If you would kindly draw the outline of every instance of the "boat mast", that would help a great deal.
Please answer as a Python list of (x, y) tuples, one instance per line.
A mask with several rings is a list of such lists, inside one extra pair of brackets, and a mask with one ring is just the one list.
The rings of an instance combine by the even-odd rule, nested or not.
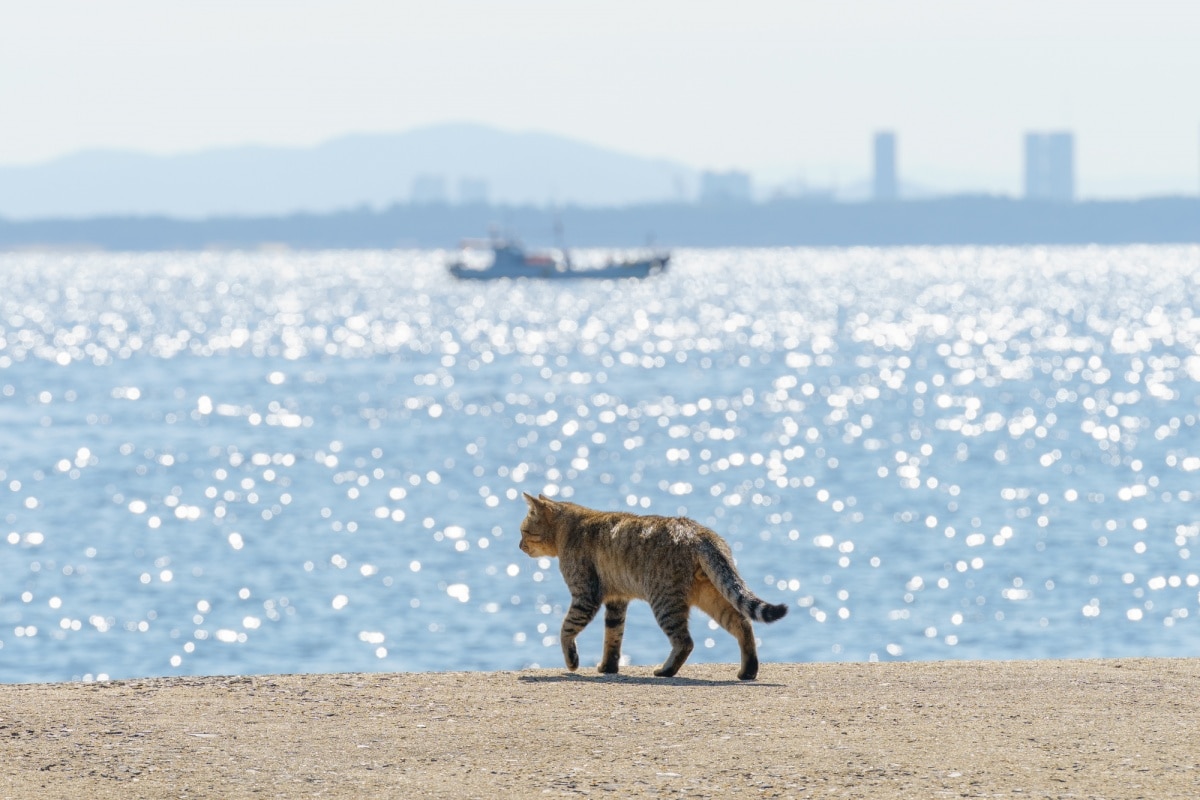
[(572, 267), (569, 252), (566, 247), (563, 232), (563, 226), (560, 218), (557, 212), (555, 213), (553, 229), (555, 245), (561, 252), (565, 268), (569, 271)]

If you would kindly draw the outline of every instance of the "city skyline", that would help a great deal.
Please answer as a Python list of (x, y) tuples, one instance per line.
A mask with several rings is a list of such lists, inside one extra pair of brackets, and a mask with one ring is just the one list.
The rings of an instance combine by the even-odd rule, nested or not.
[(1070, 0), (1048, 4), (1024, 0), (993, 7), (934, 0), (897, 4), (866, 0), (851, 7), (750, 0), (733, 11), (718, 3), (665, 0), (647, 7), (625, 0), (582, 0), (567, 7), (544, 0), (451, 0), (432, 8), (370, 0), (193, 4), (124, 0), (98, 6), (77, 0), (26, 5), (8, 9), (0, 33), (0, 72), (15, 78), (0, 85), (6, 124), (0, 135), (0, 167), (40, 163), (81, 151), (105, 148), (166, 155), (245, 145), (307, 147), (355, 132), (394, 132), (446, 121), (473, 121), (511, 131), (544, 131), (641, 157), (671, 159), (708, 171), (747, 170), (757, 185), (844, 186), (871, 177), (860, 143), (879, 128), (903, 135), (902, 174), (936, 193), (1021, 193), (1024, 131), (1071, 130), (1077, 134), (1078, 199), (1195, 193), (1200, 185), (1200, 108), (1183, 90), (1188, 75), (1200, 74), (1199, 7), (1179, 0), (1152, 0), (1138, 5)]
[[(864, 197), (853, 191), (849, 198), (834, 186), (823, 192), (819, 187), (757, 187), (750, 172), (741, 169), (699, 171), (695, 190), (673, 198), (664, 198), (663, 202), (687, 200), (703, 204), (750, 203), (802, 197), (831, 201), (868, 199), (879, 203), (936, 197), (954, 197), (955, 193), (940, 194), (905, 191), (898, 166), (898, 137), (895, 131), (883, 130), (873, 133), (869, 193)], [(1075, 140), (1073, 131), (1032, 131), (1024, 133), (1023, 182), (1019, 197), (1026, 200), (1072, 203), (1076, 201)], [(457, 177), (458, 192), (450, 192), (451, 177), (441, 173), (421, 173), (414, 178), (408, 200), (410, 204), (486, 205), (491, 188), (485, 179), (463, 175)]]
[[(801, 183), (761, 185), (745, 170), (694, 170), (681, 163), (638, 158), (548, 134), (513, 134), (481, 126), (432, 126), (405, 134), (343, 137), (316, 148), (227, 148), (171, 158), (100, 151), (63, 159), (44, 166), (0, 168), (0, 220), (69, 219), (145, 215), (193, 219), (228, 216), (259, 217), (385, 209), (395, 205), (435, 206), (439, 205), (610, 208), (697, 203), (703, 205), (756, 204), (785, 201), (858, 203), (865, 201), (900, 202), (979, 197), (1071, 203), (1093, 201), (1076, 195), (1075, 136), (1072, 131), (1026, 131), (1022, 136), (1024, 151), (1021, 188), (1015, 191), (933, 191), (907, 172), (908, 138), (890, 130), (877, 131), (864, 144), (860, 159), (867, 175), (847, 185), (824, 187)], [(1198, 196), (1176, 193), (1104, 199), (1100, 202)]]
[[(446, 162), (449, 150), (436, 156), (442, 167), (419, 166), (403, 186), (394, 183), (381, 198), (379, 180), (370, 181), (373, 197), (348, 198), (344, 192), (354, 184), (355, 169), (348, 169), (339, 193), (342, 204), (296, 205), (294, 211), (329, 211), (365, 205), (379, 207), (393, 203), (490, 205), (542, 204), (621, 205), (660, 202), (740, 203), (792, 199), (839, 201), (898, 201), (976, 195), (1070, 202), (1095, 199), (1132, 200), (1190, 195), (1184, 192), (1105, 198), (1076, 197), (1075, 132), (1068, 130), (1023, 132), (1022, 182), (1016, 191), (937, 191), (900, 169), (900, 138), (895, 130), (875, 130), (860, 174), (847, 183), (825, 186), (798, 181), (764, 184), (746, 169), (708, 170), (665, 161), (642, 163), (674, 175), (651, 197), (641, 185), (639, 196), (598, 202), (573, 196), (569, 180), (564, 186), (552, 177), (545, 194), (530, 193), (531, 183), (517, 199), (509, 188), (496, 197), (486, 173), (504, 161), (475, 151), (466, 163)], [(102, 174), (125, 185), (131, 177), (135, 184), (173, 163), (199, 159), (215, 169), (221, 159), (238, 161), (244, 170), (260, 159), (275, 161), (284, 156), (299, 177), (313, 168), (328, 175), (332, 162), (304, 166), (307, 156), (333, 147), (343, 151), (355, 141), (368, 142), (376, 157), (384, 155), (375, 144), (393, 137), (378, 134), (342, 137), (311, 148), (219, 148), (176, 156), (160, 156), (118, 151), (91, 151), (60, 158), (47, 164), (13, 168), (0, 165), (0, 217), (15, 214), (17, 218), (55, 216), (58, 212), (13, 211), (12, 201), (40, 181), (40, 169), (55, 187), (71, 185), (68, 175), (75, 174), (91, 182)], [(385, 159), (373, 161), (373, 171), (412, 168), (441, 134), (459, 140), (456, 147), (461, 154), (463, 132), (474, 132), (474, 136), (529, 139), (556, 147), (574, 148), (578, 153), (605, 153), (608, 158), (641, 160), (632, 156), (546, 133), (515, 134), (483, 125), (435, 125), (401, 134)], [(396, 146), (408, 136), (419, 136), (424, 142), (406, 158)], [(155, 213), (154, 208), (101, 210), (94, 213)], [(220, 168), (203, 180), (209, 189), (221, 186)], [(170, 182), (167, 173), (152, 179), (159, 190)], [(543, 160), (562, 166), (565, 151)], [(209, 213), (239, 213), (235, 208), (213, 208)], [(45, 197), (47, 186), (41, 186), (35, 193)], [(173, 214), (171, 208), (160, 208), (158, 213)], [(274, 213), (266, 209), (240, 213)], [(514, 164), (505, 165), (511, 179)], [(277, 163), (265, 172), (278, 171)]]

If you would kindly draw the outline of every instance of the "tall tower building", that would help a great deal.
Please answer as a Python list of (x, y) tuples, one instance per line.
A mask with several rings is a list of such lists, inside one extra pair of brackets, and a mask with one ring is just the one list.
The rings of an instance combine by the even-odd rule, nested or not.
[(877, 201), (890, 201), (898, 198), (896, 160), (896, 138), (894, 133), (890, 131), (884, 131), (875, 133), (874, 145), (873, 199)]
[(480, 178), (462, 177), (458, 183), (458, 191), (457, 200), (460, 205), (487, 205), (489, 192), (488, 182)]
[(752, 182), (749, 174), (741, 171), (715, 172), (705, 170), (700, 177), (700, 202), (707, 204), (748, 203), (752, 200)]
[(410, 202), (416, 205), (434, 205), (447, 203), (446, 179), (443, 175), (429, 174), (420, 174), (413, 179)]
[(1068, 132), (1027, 133), (1025, 137), (1025, 199), (1068, 203), (1073, 202), (1075, 189), (1073, 133)]

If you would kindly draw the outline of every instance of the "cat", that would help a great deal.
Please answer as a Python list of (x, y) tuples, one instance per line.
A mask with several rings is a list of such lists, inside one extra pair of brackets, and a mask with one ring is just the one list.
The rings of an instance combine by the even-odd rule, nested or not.
[(600, 511), (525, 493), (529, 511), (521, 524), (520, 549), (530, 557), (557, 557), (572, 600), (562, 625), (560, 639), (567, 668), (574, 672), (579, 666), (576, 637), (596, 615), (602, 603), (605, 607), (605, 637), (599, 673), (617, 674), (628, 601), (639, 598), (650, 603), (656, 619), (673, 646), (668, 658), (653, 674), (662, 677), (674, 677), (694, 647), (687, 624), (690, 607), (696, 605), (736, 638), (742, 651), (738, 679), (755, 680), (759, 666), (751, 620), (771, 623), (787, 614), (788, 605), (767, 603), (753, 594), (736, 571), (729, 546), (717, 533), (690, 519)]

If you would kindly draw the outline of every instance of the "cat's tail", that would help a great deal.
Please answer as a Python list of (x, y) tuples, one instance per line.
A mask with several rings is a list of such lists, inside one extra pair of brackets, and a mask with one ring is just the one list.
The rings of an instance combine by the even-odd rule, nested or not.
[(787, 604), (771, 604), (754, 595), (737, 572), (730, 555), (710, 542), (704, 542), (699, 549), (701, 568), (721, 594), (741, 612), (753, 620), (769, 623), (778, 620), (787, 614), (788, 608)]

